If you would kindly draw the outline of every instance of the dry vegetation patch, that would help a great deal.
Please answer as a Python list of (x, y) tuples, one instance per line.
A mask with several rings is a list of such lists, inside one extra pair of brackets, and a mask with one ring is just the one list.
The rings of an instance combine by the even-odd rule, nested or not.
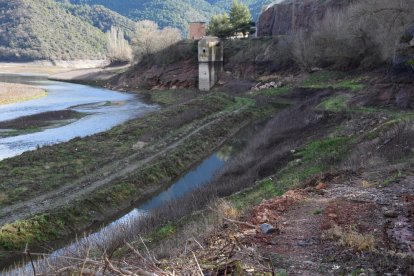
[(35, 87), (29, 85), (9, 83), (0, 83), (0, 105), (10, 104), (25, 101), (31, 100), (47, 96), (47, 94), (45, 90)]

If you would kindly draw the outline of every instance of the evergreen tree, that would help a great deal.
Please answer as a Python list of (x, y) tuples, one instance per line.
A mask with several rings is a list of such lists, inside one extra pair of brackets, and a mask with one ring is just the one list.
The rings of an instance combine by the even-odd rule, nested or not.
[(209, 24), (207, 32), (208, 35), (216, 36), (221, 38), (225, 38), (231, 36), (234, 32), (233, 27), (230, 22), (230, 19), (228, 15), (228, 14), (223, 13), (225, 14), (216, 15), (212, 16), (212, 17)]
[(222, 38), (228, 37), (242, 33), (245, 37), (247, 33), (248, 34), (254, 33), (254, 22), (252, 22), (252, 16), (248, 7), (248, 6), (238, 2), (237, 0), (234, 0), (231, 10), (229, 15), (225, 13), (223, 14), (213, 16), (210, 21), (208, 30), (208, 34)]
[(254, 24), (252, 21), (252, 16), (248, 6), (238, 2), (237, 0), (233, 0), (233, 5), (230, 12), (230, 22), (233, 28), (234, 33), (243, 33), (244, 36), (253, 32), (254, 32), (253, 28)]

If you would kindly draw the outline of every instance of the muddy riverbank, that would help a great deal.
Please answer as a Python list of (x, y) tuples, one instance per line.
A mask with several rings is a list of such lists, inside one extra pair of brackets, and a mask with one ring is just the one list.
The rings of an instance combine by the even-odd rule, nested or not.
[(10, 104), (21, 102), (28, 101), (48, 96), (45, 90), (38, 87), (21, 84), (10, 83), (0, 82), (0, 106)]
[[(22, 246), (19, 241), (25, 240), (30, 242), (31, 249), (46, 244), (53, 247), (59, 239), (72, 236), (101, 223), (110, 217), (129, 208), (131, 204), (156, 193), (205, 157), (231, 137), (250, 120), (249, 101), (243, 101), (221, 94), (203, 96), (180, 105), (175, 105), (141, 119), (132, 120), (107, 132), (26, 153), (20, 156), (0, 162), (0, 175), (5, 179), (13, 180), (2, 183), (2, 187), (7, 187), (0, 203), (0, 222), (4, 226), (0, 228), (0, 245), (5, 251)], [(26, 230), (10, 237), (8, 230), (15, 227)], [(37, 180), (29, 183), (24, 180), (28, 178)], [(9, 166), (17, 167), (17, 170), (8, 170)], [(2, 259), (8, 259), (5, 254)]]
[(25, 102), (0, 106), (0, 160), (18, 155), (24, 152), (48, 145), (64, 142), (77, 137), (83, 137), (104, 131), (129, 120), (143, 115), (156, 109), (156, 106), (145, 104), (135, 95), (113, 91), (107, 89), (76, 84), (52, 81), (43, 76), (11, 75), (0, 75), (0, 81), (4, 81), (18, 85), (28, 85), (47, 92), (49, 96)]

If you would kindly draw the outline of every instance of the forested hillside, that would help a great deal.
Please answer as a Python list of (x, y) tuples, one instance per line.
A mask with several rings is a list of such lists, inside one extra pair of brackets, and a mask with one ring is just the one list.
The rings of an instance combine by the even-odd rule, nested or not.
[(103, 7), (78, 6), (65, 3), (57, 3), (52, 0), (0, 0), (0, 60), (13, 61), (24, 61), (44, 59), (59, 60), (88, 59), (97, 59), (104, 58), (106, 51), (106, 38), (104, 32), (114, 25), (121, 27), (127, 31), (131, 31), (134, 27), (133, 22)]
[[(189, 21), (208, 20), (213, 15), (228, 11), (233, 0), (184, 0), (180, 1), (172, 0), (0, 0), (0, 60), (7, 61), (24, 61), (44, 59), (59, 60), (94, 59), (99, 59), (104, 57), (106, 53), (106, 38), (104, 33), (113, 26), (120, 27), (129, 38), (134, 29), (134, 21), (145, 20), (153, 20), (162, 27), (178, 27), (185, 35)], [(263, 5), (267, 4), (273, 0), (243, 0), (239, 1), (249, 5), (255, 20), (257, 18)]]
[[(184, 0), (180, 1), (172, 0), (62, 0), (77, 4), (102, 5), (119, 13), (135, 21), (147, 19), (157, 22), (161, 27), (170, 26), (177, 27), (186, 32), (188, 21), (203, 20), (208, 20), (212, 15), (225, 12), (229, 9), (232, 4), (233, 0)], [(269, 0), (239, 0), (250, 6), (254, 19), (257, 18), (263, 5), (268, 4), (275, 1)]]

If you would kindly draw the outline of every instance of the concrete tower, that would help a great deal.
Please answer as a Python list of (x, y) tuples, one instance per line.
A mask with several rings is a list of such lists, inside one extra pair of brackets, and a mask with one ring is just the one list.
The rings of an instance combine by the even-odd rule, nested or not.
[(220, 39), (216, 37), (205, 37), (199, 41), (198, 46), (199, 75), (199, 90), (204, 91), (208, 91), (218, 82), (219, 75), (223, 68), (223, 45)]

